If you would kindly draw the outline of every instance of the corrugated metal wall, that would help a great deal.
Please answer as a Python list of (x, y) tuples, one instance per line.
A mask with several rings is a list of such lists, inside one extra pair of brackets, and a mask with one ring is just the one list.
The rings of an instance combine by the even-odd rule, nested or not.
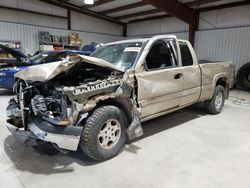
[(63, 35), (67, 36), (70, 32), (77, 32), (79, 35), (83, 40), (84, 44), (87, 44), (94, 41), (95, 42), (100, 42), (105, 43), (120, 40), (124, 38), (119, 36), (101, 34), (97, 34), (85, 32), (81, 32), (77, 31), (57, 29), (53, 28), (36, 26), (22, 24), (6, 22), (0, 22), (0, 40), (17, 40), (22, 42), (22, 45), (26, 52), (31, 54), (38, 50), (39, 50), (38, 31), (48, 31), (50, 34), (55, 35)]
[(244, 64), (247, 62), (250, 62), (250, 27), (242, 27), (238, 28), (234, 28), (214, 30), (202, 31), (197, 31), (195, 41), (195, 48), (198, 59), (217, 60), (228, 60), (233, 61), (234, 65), (235, 65), (237, 70)]
[(106, 21), (102, 20), (89, 16), (78, 13), (71, 11), (71, 29), (74, 30), (89, 32), (94, 32), (109, 35), (115, 35), (122, 36), (123, 32), (123, 26)]
[[(234, 28), (213, 30), (201, 31), (196, 31), (195, 48), (196, 52), (199, 59), (216, 60), (230, 60), (235, 64), (237, 70), (241, 66), (247, 62), (250, 62), (250, 27), (242, 27), (238, 28)], [(38, 31), (47, 31), (54, 35), (68, 35), (71, 31), (46, 27), (33, 26), (29, 25), (20, 24), (5, 22), (0, 22), (0, 40), (20, 40), (23, 46), (27, 53), (32, 53), (39, 49), (38, 35)], [(85, 44), (95, 41), (96, 42), (101, 42), (105, 43), (124, 39), (123, 37), (110, 35), (89, 33), (87, 32), (80, 32), (76, 31), (83, 40)], [(188, 35), (187, 31), (182, 33), (170, 33), (177, 35), (178, 38), (184, 39), (188, 39)], [(138, 38), (139, 36), (134, 37), (127, 37), (130, 38)], [(151, 35), (145, 35), (149, 37), (153, 35)]]
[[(198, 59), (204, 59), (214, 61), (220, 60), (223, 61), (232, 61), (236, 67), (236, 71), (244, 64), (250, 61), (250, 27), (239, 27), (237, 28), (219, 29), (215, 30), (197, 31), (195, 37), (195, 49)], [(168, 33), (176, 35), (179, 38), (188, 40), (188, 32), (184, 32), (180, 33)], [(154, 35), (141, 35), (143, 36), (129, 37), (127, 38), (136, 38), (144, 36), (150, 37)]]

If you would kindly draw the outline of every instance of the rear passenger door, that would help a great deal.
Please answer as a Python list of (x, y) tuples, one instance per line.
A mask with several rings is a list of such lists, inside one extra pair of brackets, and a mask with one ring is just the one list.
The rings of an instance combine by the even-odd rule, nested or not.
[(178, 42), (179, 44), (182, 62), (183, 83), (183, 91), (180, 106), (186, 106), (193, 103), (197, 102), (198, 99), (200, 94), (201, 74), (199, 65), (198, 65), (195, 53), (190, 43), (185, 41), (179, 40)]

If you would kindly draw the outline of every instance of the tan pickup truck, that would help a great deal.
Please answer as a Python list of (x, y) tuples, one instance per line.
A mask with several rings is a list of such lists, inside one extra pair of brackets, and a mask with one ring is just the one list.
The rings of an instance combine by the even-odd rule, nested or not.
[(76, 55), (71, 56), (64, 60), (43, 65), (33, 66), (19, 72), (15, 75), (18, 80), (16, 90), (17, 96), (9, 101), (7, 109), (7, 127), (15, 136), (23, 136), (29, 141), (33, 140), (39, 143), (43, 141), (51, 143), (60, 150), (76, 150), (79, 146), (86, 155), (96, 160), (106, 160), (118, 154), (124, 146), (126, 141), (140, 136), (144, 133), (140, 123), (154, 118), (180, 109), (198, 102), (203, 102), (209, 114), (217, 114), (221, 112), (234, 78), (234, 66), (229, 62), (209, 62), (203, 61), (198, 63), (195, 53), (190, 43), (184, 40), (178, 40), (174, 35), (161, 35), (150, 38), (127, 40), (107, 44), (100, 48), (89, 57)]

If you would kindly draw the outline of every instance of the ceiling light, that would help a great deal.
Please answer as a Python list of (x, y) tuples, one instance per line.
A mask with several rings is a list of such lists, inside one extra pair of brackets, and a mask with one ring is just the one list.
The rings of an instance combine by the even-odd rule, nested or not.
[(84, 3), (87, 4), (94, 4), (94, 0), (84, 0)]

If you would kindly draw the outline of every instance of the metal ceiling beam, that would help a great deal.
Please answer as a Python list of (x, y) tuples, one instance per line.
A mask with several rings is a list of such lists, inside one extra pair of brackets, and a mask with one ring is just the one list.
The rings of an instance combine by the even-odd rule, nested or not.
[(158, 9), (167, 13), (183, 21), (184, 22), (189, 24), (189, 40), (192, 45), (194, 45), (195, 32), (198, 26), (199, 20), (199, 15), (198, 11), (194, 9), (189, 7), (189, 6), (182, 3), (177, 0), (145, 0), (143, 1), (147, 2)]
[(123, 25), (125, 24), (121, 22), (115, 18), (109, 17), (104, 15), (100, 15), (100, 14), (90, 10), (82, 10), (81, 7), (67, 2), (63, 3), (60, 3), (56, 1), (52, 0), (38, 0), (42, 2), (43, 2), (60, 7), (66, 9), (70, 9), (72, 11), (80, 13), (86, 15), (90, 16), (107, 21), (121, 25)]
[(70, 0), (57, 0), (62, 3), (64, 2), (68, 2)]
[(137, 19), (129, 21), (129, 23), (140, 22), (152, 20), (165, 18), (169, 17), (173, 17), (171, 15), (165, 14), (166, 15), (152, 16), (139, 19)]
[(245, 0), (247, 1), (237, 2), (231, 3), (219, 5), (218, 6), (208, 7), (199, 9), (201, 13), (202, 12), (210, 11), (214, 10), (218, 10), (222, 9), (235, 7), (240, 6), (250, 5), (250, 1), (249, 0)]
[(135, 8), (146, 5), (148, 4), (146, 3), (142, 1), (142, 2), (135, 3), (119, 7), (111, 9), (110, 9), (100, 12), (102, 14), (109, 14), (122, 11), (130, 9)]
[(193, 14), (195, 10), (186, 5), (182, 3), (177, 0), (144, 0), (144, 2), (146, 2), (150, 4), (160, 10), (166, 12), (171, 15), (189, 24), (191, 23)]
[[(126, 10), (142, 6), (147, 5), (147, 3), (143, 1), (142, 2), (138, 2), (138, 3), (131, 4), (124, 6), (115, 8), (100, 12), (102, 14), (109, 14), (117, 12)], [(222, 1), (220, 0), (196, 0), (198, 1), (194, 1), (187, 3), (185, 3), (185, 5), (192, 6), (207, 4), (208, 3)], [(160, 10), (158, 10), (158, 12), (163, 12)], [(168, 17), (170, 16), (165, 16)], [(130, 15), (129, 13), (128, 15)], [(126, 16), (125, 14), (124, 16)], [(128, 16), (127, 18), (129, 18)], [(138, 20), (140, 20), (139, 18)], [(157, 14), (157, 11), (156, 12)]]
[(114, 1), (115, 0), (97, 0), (99, 1), (95, 1), (93, 5), (84, 5), (80, 8), (85, 9), (91, 8), (101, 5)]
[[(212, 11), (213, 10), (218, 10), (226, 8), (230, 8), (239, 6), (250, 5), (250, 1), (244, 1), (242, 2), (238, 2), (226, 4), (221, 5), (217, 6), (209, 7), (198, 9), (200, 12)], [(162, 16), (155, 16), (139, 19), (137, 19), (129, 21), (129, 23), (145, 21), (149, 20), (153, 20), (159, 18), (157, 19), (171, 17), (170, 15), (164, 15)], [(194, 1), (192, 2), (187, 3), (188, 5), (191, 4), (192, 6), (199, 5), (198, 2), (199, 1)], [(205, 1), (207, 2), (211, 3), (213, 0), (200, 0), (200, 1), (204, 1), (202, 4), (204, 4)], [(215, 0), (217, 1), (219, 0)]]
[(1, 6), (0, 7), (1, 8), (9, 10), (19, 11), (27, 13), (35, 14), (45, 16), (54, 17), (58, 18), (67, 19), (67, 17), (63, 16), (62, 16), (51, 14), (39, 12), (29, 10), (16, 8), (13, 7)]
[(196, 0), (198, 1), (194, 1), (186, 3), (186, 5), (191, 6), (201, 5), (210, 3), (222, 1), (223, 0)]
[(159, 10), (158, 9), (154, 9), (152, 10), (151, 10), (140, 12), (129, 14), (124, 15), (116, 17), (115, 18), (119, 20), (131, 18), (136, 17), (148, 15), (152, 14), (159, 13)]

